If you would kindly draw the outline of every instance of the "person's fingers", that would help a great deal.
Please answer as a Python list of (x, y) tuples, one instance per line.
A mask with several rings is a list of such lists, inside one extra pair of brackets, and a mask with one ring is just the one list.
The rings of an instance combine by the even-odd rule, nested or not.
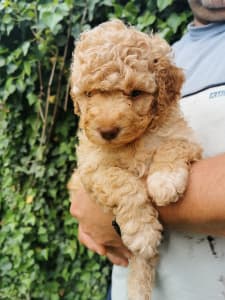
[(70, 214), (75, 218), (79, 217), (78, 216), (77, 213), (76, 204), (75, 206), (75, 201), (71, 201), (70, 208)]
[(118, 251), (124, 256), (127, 258), (131, 258), (132, 254), (131, 252), (126, 246), (123, 242), (121, 238), (120, 238), (117, 233), (114, 239), (114, 240), (107, 241), (106, 243), (102, 243), (107, 249), (111, 249), (111, 251)]
[(89, 249), (99, 254), (100, 255), (106, 255), (106, 250), (104, 246), (100, 244), (97, 244), (89, 235), (84, 232), (80, 226), (79, 225), (78, 234), (78, 238), (81, 243)]
[(123, 245), (120, 247), (114, 247), (110, 246), (106, 247), (106, 255), (109, 259), (111, 261), (115, 264), (125, 266), (127, 266), (130, 258), (132, 257), (132, 253), (124, 246)]
[(128, 259), (130, 259), (132, 256), (132, 252), (131, 254), (130, 250), (125, 247), (122, 249), (122, 251), (123, 255)]
[(71, 200), (70, 209), (70, 214), (74, 217), (79, 220), (81, 217), (85, 215), (86, 208), (88, 207), (89, 211), (91, 208), (92, 210), (94, 205), (92, 200), (91, 202), (87, 194), (84, 189), (81, 189), (77, 191), (71, 191), (70, 196)]
[(106, 255), (109, 260), (114, 264), (122, 266), (127, 267), (129, 262), (127, 258), (125, 256), (121, 255), (120, 255), (114, 251), (106, 249)]
[(113, 252), (113, 253), (121, 256), (127, 258), (125, 259), (130, 259), (132, 257), (132, 253), (130, 251), (124, 244), (120, 244), (120, 246), (116, 246), (112, 245), (113, 246), (108, 246), (106, 247), (107, 251)]

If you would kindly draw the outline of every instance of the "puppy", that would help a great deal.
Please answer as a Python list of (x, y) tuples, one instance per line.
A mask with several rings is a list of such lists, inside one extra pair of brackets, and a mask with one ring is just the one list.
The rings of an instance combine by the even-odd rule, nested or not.
[(194, 135), (181, 114), (178, 103), (184, 76), (181, 70), (172, 63), (171, 48), (160, 36), (143, 34), (131, 27), (126, 27), (120, 20), (113, 20), (102, 24), (93, 29), (82, 34), (75, 48), (71, 70), (71, 94), (75, 108), (75, 113), (80, 116), (79, 131), (79, 144), (77, 148), (78, 166), (73, 175), (69, 184), (69, 188), (72, 193), (82, 184), (91, 198), (98, 202), (104, 208), (112, 211), (120, 227), (123, 242), (129, 248), (133, 255), (129, 262), (128, 296), (129, 300), (150, 300), (153, 286), (155, 270), (162, 229), (155, 206), (162, 206), (177, 201), (184, 193), (187, 183), (190, 164), (201, 158), (201, 148), (195, 140)]

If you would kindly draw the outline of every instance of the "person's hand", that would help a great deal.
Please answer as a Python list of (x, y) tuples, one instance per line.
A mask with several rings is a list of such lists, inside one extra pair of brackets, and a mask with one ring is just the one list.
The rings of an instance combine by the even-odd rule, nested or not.
[(79, 223), (78, 234), (78, 238), (81, 243), (91, 250), (101, 255), (106, 255), (111, 262), (118, 265), (127, 266), (128, 264), (128, 259), (131, 255), (130, 251), (126, 248), (121, 239), (112, 226), (113, 215), (109, 212), (104, 212), (103, 210), (96, 202), (89, 198), (88, 194), (86, 193), (84, 189), (81, 189), (77, 192), (71, 193), (71, 202), (70, 211), (71, 215), (77, 219)]

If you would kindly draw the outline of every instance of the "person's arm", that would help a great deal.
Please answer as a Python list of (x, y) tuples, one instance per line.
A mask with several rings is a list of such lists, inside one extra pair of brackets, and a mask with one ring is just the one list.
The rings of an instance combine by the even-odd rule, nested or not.
[[(225, 236), (225, 154), (211, 158), (202, 160), (196, 163), (192, 166), (187, 190), (184, 196), (177, 203), (164, 207), (158, 208), (161, 221), (165, 226), (174, 228), (178, 230), (183, 230), (191, 232), (210, 234), (211, 235)], [(114, 264), (127, 265), (128, 261), (127, 259), (130, 254), (111, 225), (113, 217), (112, 213), (104, 213), (101, 207), (97, 205), (94, 201), (90, 200), (84, 189), (72, 197), (71, 210), (71, 214), (79, 220), (79, 239), (88, 248), (100, 254), (106, 255)]]
[(177, 203), (164, 207), (158, 208), (160, 215), (160, 217), (165, 226), (184, 231), (209, 234), (221, 236), (225, 236), (225, 154), (223, 154), (218, 156), (202, 160), (192, 165), (188, 186), (185, 194)]

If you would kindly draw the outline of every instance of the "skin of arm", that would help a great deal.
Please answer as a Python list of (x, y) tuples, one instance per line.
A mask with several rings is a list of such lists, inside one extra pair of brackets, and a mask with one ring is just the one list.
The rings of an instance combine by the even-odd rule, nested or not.
[[(191, 168), (188, 186), (184, 196), (177, 202), (171, 205), (158, 208), (160, 219), (164, 226), (172, 229), (195, 233), (201, 233), (209, 235), (221, 236), (225, 236), (225, 153), (214, 157), (202, 160), (193, 164)], [(73, 198), (71, 202), (70, 213), (79, 221), (79, 229), (78, 240), (88, 248), (102, 255), (105, 255), (115, 264), (126, 266), (129, 258), (131, 254), (123, 244), (121, 239), (112, 227), (113, 214), (109, 213), (103, 212), (101, 207), (89, 198), (87, 194), (84, 190), (80, 190)]]
[(184, 196), (177, 203), (164, 207), (159, 208), (160, 217), (165, 226), (179, 230), (200, 233), (204, 233), (219, 236), (225, 236), (225, 154), (223, 154), (215, 157), (204, 159), (192, 165), (188, 186)]

